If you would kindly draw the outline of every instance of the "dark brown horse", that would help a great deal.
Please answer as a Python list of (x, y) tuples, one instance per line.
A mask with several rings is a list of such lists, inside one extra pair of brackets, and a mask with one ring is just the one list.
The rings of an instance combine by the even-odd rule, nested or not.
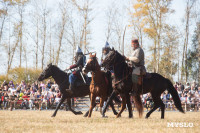
[[(71, 98), (78, 97), (83, 97), (89, 95), (90, 95), (89, 84), (81, 85), (83, 86), (77, 86), (74, 90), (72, 94), (71, 91), (67, 90), (69, 89), (69, 74), (61, 70), (56, 66), (51, 64), (49, 64), (43, 71), (40, 75), (38, 79), (40, 81), (44, 80), (50, 77), (52, 77), (58, 85), (62, 95), (61, 100), (57, 106), (55, 111), (52, 116), (53, 117), (55, 117), (58, 110), (63, 102), (67, 99), (67, 103), (69, 110), (73, 112), (76, 115), (82, 114), (82, 112), (80, 111), (74, 111), (71, 107)], [(116, 109), (115, 111), (114, 106), (112, 102), (110, 104), (113, 110), (114, 114), (117, 114)], [(84, 116), (88, 116), (88, 112), (89, 112), (88, 110)], [(118, 103), (118, 100), (115, 96), (115, 99)]]
[[(133, 97), (135, 103), (140, 115), (141, 116), (143, 109), (142, 103), (141, 100), (140, 95), (143, 94), (150, 92), (153, 99), (154, 105), (154, 107), (146, 114), (146, 118), (148, 118), (151, 114), (153, 112), (158, 108), (160, 107), (161, 109), (161, 119), (164, 119), (164, 116), (165, 106), (163, 102), (160, 97), (163, 92), (167, 89), (172, 96), (175, 105), (180, 112), (184, 113), (184, 112), (181, 105), (180, 99), (176, 90), (170, 80), (156, 73), (150, 73), (151, 76), (143, 79), (143, 87), (139, 87), (138, 95)], [(112, 49), (101, 64), (108, 68), (111, 66), (113, 66), (115, 76), (113, 86), (114, 86), (114, 90), (110, 97), (108, 100), (107, 104), (109, 104), (109, 100), (112, 99), (112, 95), (113, 94), (118, 93), (122, 96), (122, 108), (120, 112), (121, 114), (125, 108), (125, 105), (127, 102), (128, 108), (131, 108), (130, 99), (129, 95), (128, 94), (132, 88), (132, 79), (131, 81), (132, 68), (129, 67), (125, 61), (125, 58), (118, 52), (113, 49)], [(131, 111), (133, 110), (129, 109), (129, 118), (130, 117), (132, 113)], [(102, 111), (104, 112), (106, 108)], [(120, 114), (116, 115), (119, 116)]]
[(106, 74), (105, 72), (101, 71), (101, 68), (98, 62), (95, 53), (94, 55), (90, 54), (90, 58), (88, 59), (86, 64), (83, 69), (83, 73), (86, 73), (91, 72), (92, 74), (92, 80), (90, 84), (90, 93), (91, 103), (89, 111), (89, 113), (88, 117), (91, 117), (92, 111), (95, 105), (96, 99), (96, 97), (100, 97), (100, 111), (102, 115), (102, 109), (104, 101), (106, 101), (108, 97), (109, 96), (108, 91), (111, 86), (109, 83), (109, 79), (107, 79)]

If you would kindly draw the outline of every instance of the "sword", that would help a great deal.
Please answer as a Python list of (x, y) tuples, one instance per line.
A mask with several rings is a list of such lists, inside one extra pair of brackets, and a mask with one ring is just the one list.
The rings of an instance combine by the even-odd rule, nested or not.
[(81, 71), (80, 74), (85, 84), (86, 84), (85, 78), (84, 77)]

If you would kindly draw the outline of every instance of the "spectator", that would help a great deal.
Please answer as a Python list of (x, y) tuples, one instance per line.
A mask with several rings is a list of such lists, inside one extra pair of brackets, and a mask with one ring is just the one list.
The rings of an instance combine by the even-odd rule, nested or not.
[(23, 91), (24, 88), (25, 89), (26, 89), (26, 85), (24, 80), (22, 80), (20, 85), (19, 85)]
[(16, 90), (14, 86), (15, 85), (11, 85), (9, 89), (7, 90), (10, 91), (13, 95), (13, 92), (17, 91)]
[(32, 110), (34, 105), (35, 97), (34, 93), (31, 93), (30, 95), (29, 106), (30, 110)]
[(41, 107), (41, 111), (44, 103), (47, 111), (47, 103), (48, 103), (47, 99), (47, 95), (44, 95), (42, 99)]
[(7, 109), (7, 106), (9, 101), (9, 97), (7, 92), (4, 93), (3, 102), (3, 109)]
[(55, 99), (56, 107), (58, 103), (59, 103), (61, 99), (59, 95), (59, 94), (58, 92)]
[(29, 98), (27, 93), (24, 93), (26, 94), (22, 96), (23, 100), (21, 104), (21, 109), (25, 109), (23, 108), (28, 109)]

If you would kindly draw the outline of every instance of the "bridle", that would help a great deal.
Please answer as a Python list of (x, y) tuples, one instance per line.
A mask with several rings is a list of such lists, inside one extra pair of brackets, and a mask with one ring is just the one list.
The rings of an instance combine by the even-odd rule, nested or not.
[[(95, 78), (96, 73), (95, 73), (97, 65), (97, 57), (91, 57), (88, 59), (92, 59), (94, 61), (92, 65), (91, 63), (90, 69), (90, 73), (92, 70), (92, 75), (94, 83), (93, 81), (92, 85), (94, 85), (94, 87), (98, 84), (99, 86), (100, 84), (101, 86), (102, 82), (99, 83), (95, 82), (94, 76)], [(87, 68), (88, 63), (85, 67), (86, 70)]]
[[(132, 71), (128, 70), (130, 68), (126, 67), (126, 71), (125, 72), (127, 73), (124, 73), (124, 69), (123, 72), (123, 78), (120, 80), (114, 83), (114, 87), (115, 89), (117, 85), (125, 80), (128, 80), (126, 79), (130, 76), (131, 72)], [(111, 61), (114, 60), (113, 65), (113, 69), (115, 72), (115, 67), (116, 65), (124, 62), (125, 64), (125, 61), (123, 60), (119, 62), (116, 62), (116, 53), (117, 55), (116, 51), (114, 51), (114, 55), (113, 56), (108, 63), (109, 65)]]
[[(92, 70), (89, 70), (90, 71), (95, 71), (96, 69), (96, 59), (97, 61), (96, 57), (91, 57), (88, 59), (92, 59), (94, 62), (94, 64), (91, 64), (90, 69)], [(85, 67), (84, 65), (85, 70), (87, 70), (88, 72), (88, 68), (86, 67), (88, 67), (88, 63), (86, 63)]]

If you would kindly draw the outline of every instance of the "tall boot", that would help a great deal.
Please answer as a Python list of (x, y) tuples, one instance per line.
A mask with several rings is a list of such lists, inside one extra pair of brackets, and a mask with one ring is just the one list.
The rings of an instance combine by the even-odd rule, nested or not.
[(137, 95), (138, 91), (138, 85), (135, 83), (133, 83), (132, 90), (130, 91), (130, 95), (135, 96)]
[(73, 94), (74, 84), (70, 84), (69, 87), (70, 88), (65, 91), (68, 92), (71, 96)]

